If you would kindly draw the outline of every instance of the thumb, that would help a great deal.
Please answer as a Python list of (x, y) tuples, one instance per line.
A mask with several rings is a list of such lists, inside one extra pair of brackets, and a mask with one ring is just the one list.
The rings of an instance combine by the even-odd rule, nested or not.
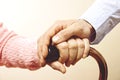
[(74, 32), (72, 31), (75, 31), (71, 28), (67, 28), (65, 29), (64, 29), (59, 32), (54, 36), (53, 35), (52, 41), (54, 44), (58, 44), (58, 43), (68, 40), (71, 36), (75, 35), (73, 34)]
[(57, 70), (63, 73), (67, 72), (66, 71), (66, 69), (64, 65), (57, 61), (55, 61), (49, 64), (49, 66), (50, 66), (55, 70)]

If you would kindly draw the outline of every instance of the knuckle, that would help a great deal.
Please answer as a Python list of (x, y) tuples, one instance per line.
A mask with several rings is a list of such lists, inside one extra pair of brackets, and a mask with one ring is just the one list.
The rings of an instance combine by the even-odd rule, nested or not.
[(68, 49), (68, 43), (67, 42), (63, 42), (59, 44), (58, 45), (57, 47), (61, 49)]
[(77, 48), (78, 46), (76, 41), (74, 40), (70, 40), (69, 42), (68, 40), (70, 50), (72, 48)]
[(81, 42), (78, 42), (78, 47), (81, 48), (85, 48), (85, 45), (83, 41), (79, 41)]
[(64, 55), (65, 56), (60, 56), (60, 61), (63, 63), (66, 61), (68, 56)]
[(69, 54), (68, 55), (68, 51), (65, 51), (60, 53), (60, 58), (63, 59), (67, 59)]

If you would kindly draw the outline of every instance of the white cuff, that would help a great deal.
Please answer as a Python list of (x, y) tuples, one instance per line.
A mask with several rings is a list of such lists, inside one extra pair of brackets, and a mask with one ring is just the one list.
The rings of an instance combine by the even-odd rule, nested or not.
[(111, 15), (117, 11), (118, 7), (117, 5), (118, 5), (117, 1), (118, 2), (120, 3), (120, 1), (114, 0), (97, 0), (84, 14), (79, 18), (84, 19), (90, 23), (94, 28), (96, 30), (107, 20), (110, 16)]

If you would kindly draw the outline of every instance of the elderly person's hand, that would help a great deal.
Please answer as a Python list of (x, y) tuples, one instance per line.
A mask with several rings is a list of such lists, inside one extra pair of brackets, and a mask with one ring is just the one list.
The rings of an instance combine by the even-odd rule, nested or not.
[(57, 45), (56, 45), (59, 50), (60, 54), (60, 57), (58, 61), (62, 63), (62, 64), (66, 63), (64, 64), (68, 67), (72, 64), (73, 65), (79, 60), (83, 57), (86, 57), (88, 54), (90, 48), (89, 44), (89, 40), (87, 38), (83, 39), (77, 38), (72, 38), (68, 40), (68, 41), (60, 43)]

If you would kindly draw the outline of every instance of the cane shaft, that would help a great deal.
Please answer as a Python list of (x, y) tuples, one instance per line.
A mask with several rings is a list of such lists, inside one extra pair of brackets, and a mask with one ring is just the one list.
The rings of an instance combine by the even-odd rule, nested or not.
[[(99, 80), (107, 80), (108, 72), (108, 70), (106, 62), (103, 56), (95, 49), (91, 47), (90, 50), (89, 55), (93, 57), (97, 62), (99, 66), (100, 73), (99, 74)], [(59, 56), (59, 50), (54, 46), (51, 45), (49, 46), (48, 55), (46, 59), (47, 64), (48, 63), (58, 60)]]

